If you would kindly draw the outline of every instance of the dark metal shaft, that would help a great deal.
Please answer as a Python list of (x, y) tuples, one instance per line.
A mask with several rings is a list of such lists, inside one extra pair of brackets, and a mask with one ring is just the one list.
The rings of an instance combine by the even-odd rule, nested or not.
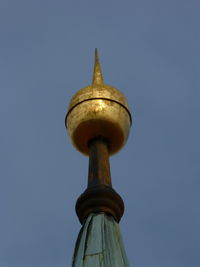
[(96, 139), (91, 142), (89, 146), (90, 149), (89, 162), (88, 185), (88, 187), (103, 185), (112, 187), (111, 176), (110, 170), (109, 157), (108, 148), (106, 142), (100, 139)]
[(76, 203), (76, 212), (78, 216), (81, 223), (84, 223), (85, 220), (90, 213), (95, 213), (104, 212), (108, 214), (113, 216), (118, 223), (123, 215), (124, 209), (124, 204), (122, 199), (120, 196), (112, 187), (111, 177), (110, 173), (109, 156), (108, 147), (106, 142), (100, 138), (92, 140), (89, 145), (90, 154), (89, 155), (89, 164), (88, 185), (87, 189), (81, 194)]

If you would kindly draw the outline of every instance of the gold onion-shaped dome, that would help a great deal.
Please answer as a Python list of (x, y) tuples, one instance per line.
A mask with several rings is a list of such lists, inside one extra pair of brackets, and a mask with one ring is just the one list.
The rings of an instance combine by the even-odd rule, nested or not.
[(120, 91), (113, 87), (104, 84), (103, 78), (99, 61), (97, 49), (95, 49), (95, 62), (94, 67), (93, 80), (91, 85), (79, 90), (73, 97), (69, 105), (68, 112), (66, 116), (65, 123), (71, 140), (74, 146), (81, 152), (87, 155), (89, 154), (89, 150), (88, 145), (91, 140), (101, 137), (103, 139), (107, 140), (109, 147), (109, 154), (113, 154), (120, 150), (126, 142), (131, 124), (131, 115), (128, 108), (128, 104), (124, 95)]

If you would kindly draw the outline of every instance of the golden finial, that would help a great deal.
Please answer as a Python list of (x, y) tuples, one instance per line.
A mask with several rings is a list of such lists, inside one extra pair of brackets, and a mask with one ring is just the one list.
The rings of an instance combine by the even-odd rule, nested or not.
[(92, 213), (104, 212), (114, 217), (118, 223), (124, 213), (124, 206), (123, 201), (121, 198), (112, 187), (109, 163), (109, 156), (120, 150), (125, 144), (128, 138), (130, 126), (131, 126), (131, 116), (125, 96), (120, 91), (113, 87), (104, 84), (99, 61), (97, 49), (95, 51), (95, 59), (93, 79), (92, 84), (78, 91), (73, 97), (70, 103), (65, 122), (72, 144), (81, 152), (89, 156), (89, 164), (88, 187), (78, 199), (76, 205), (76, 211), (81, 223), (83, 223), (89, 214)]
[(92, 84), (100, 85), (104, 83), (103, 78), (103, 76), (101, 70), (100, 62), (99, 61), (98, 50), (99, 49), (95, 48), (95, 59), (94, 66), (93, 79)]
[(99, 61), (97, 49), (95, 51), (95, 59), (93, 79), (92, 84), (78, 91), (71, 100), (65, 122), (68, 133), (73, 144), (79, 151), (89, 156), (89, 150), (88, 145), (90, 141), (98, 137), (100, 137), (107, 140), (109, 144), (109, 155), (113, 154), (120, 150), (126, 142), (128, 137), (129, 131), (131, 124), (131, 115), (129, 111), (128, 104), (124, 95), (120, 91), (113, 87), (104, 84)]

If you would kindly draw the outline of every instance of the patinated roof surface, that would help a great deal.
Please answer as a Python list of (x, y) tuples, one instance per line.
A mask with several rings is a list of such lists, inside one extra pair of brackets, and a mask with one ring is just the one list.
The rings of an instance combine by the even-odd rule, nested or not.
[(127, 267), (129, 266), (126, 254), (124, 248), (119, 226), (112, 216), (109, 216), (103, 213), (97, 214), (92, 214), (88, 217), (79, 234), (76, 244), (73, 260), (72, 267)]

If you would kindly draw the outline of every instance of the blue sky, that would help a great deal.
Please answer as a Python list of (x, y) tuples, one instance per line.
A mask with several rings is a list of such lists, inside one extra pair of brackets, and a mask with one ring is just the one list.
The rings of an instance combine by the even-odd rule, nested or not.
[(71, 145), (64, 126), (64, 119), (70, 99), (77, 90), (89, 84), (92, 77), (94, 48), (98, 46), (105, 83), (118, 87), (127, 97), (133, 116), (133, 125), (127, 145), (121, 152), (111, 158), (112, 179), (114, 187), (123, 197), (126, 207), (125, 215), (120, 223), (126, 249), (131, 266), (142, 267), (200, 267), (200, 208), (200, 167), (199, 162), (200, 152), (200, 125), (199, 121), (200, 107), (200, 85), (199, 64), (200, 60), (199, 1), (171, 0), (102, 1), (32, 0), (0, 0), (0, 119), (1, 123), (0, 140), (0, 210), (1, 214), (0, 227), (0, 267), (58, 267), (70, 266), (75, 242), (80, 226), (74, 210), (76, 200), (83, 191), (87, 182), (88, 159), (76, 151)]

